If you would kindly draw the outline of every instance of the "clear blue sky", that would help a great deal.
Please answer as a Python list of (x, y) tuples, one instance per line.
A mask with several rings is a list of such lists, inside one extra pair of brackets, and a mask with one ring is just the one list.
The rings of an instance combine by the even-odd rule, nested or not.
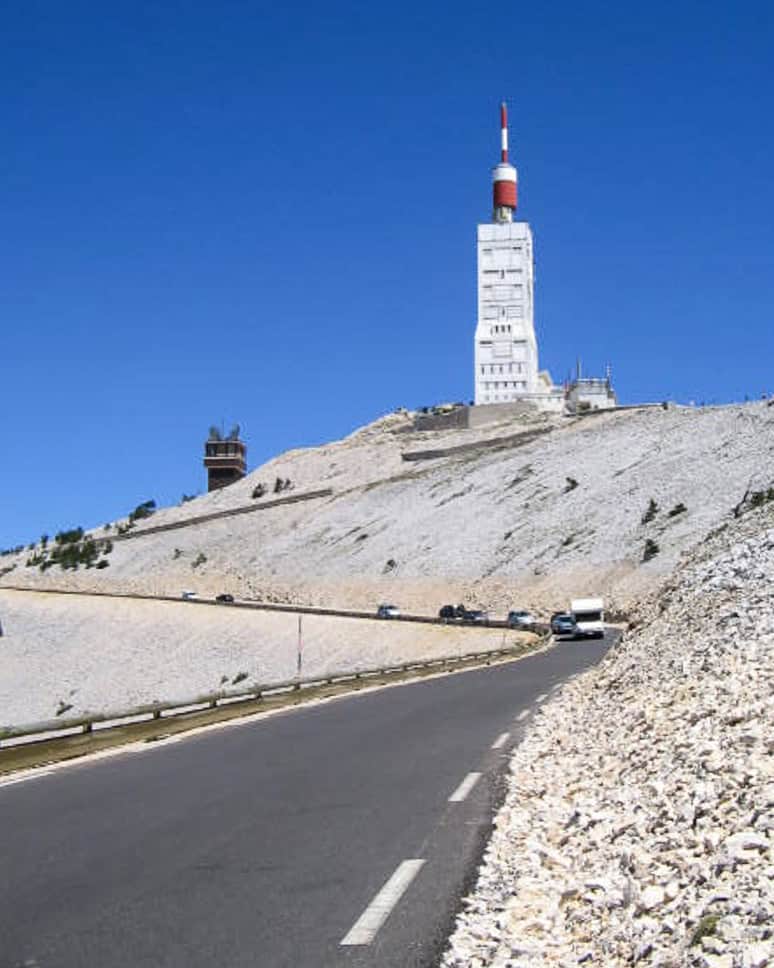
[(536, 3), (532, 4), (155, 2), (29, 2), (7, 6), (3, 14), (0, 287), (4, 429), (0, 485), (0, 548), (66, 527), (100, 525), (152, 497), (164, 505), (205, 488), (202, 444), (211, 422), (242, 423), (251, 468), (284, 449), (335, 439), (395, 407), (471, 398), (475, 292), (475, 226), (489, 218), (490, 168), (498, 159), (498, 102), (510, 102), (512, 152), (520, 174), (520, 217), (530, 220), (537, 242), (536, 314), (542, 365), (560, 380), (580, 353), (587, 370), (601, 372), (610, 361), (621, 399), (723, 402), (774, 391), (773, 353), (774, 97), (774, 7), (764, 2)]

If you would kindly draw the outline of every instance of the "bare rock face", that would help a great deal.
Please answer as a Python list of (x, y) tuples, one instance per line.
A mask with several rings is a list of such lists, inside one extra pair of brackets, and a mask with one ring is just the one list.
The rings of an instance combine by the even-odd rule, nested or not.
[(642, 607), (637, 629), (596, 669), (567, 684), (540, 712), (512, 759), (509, 797), (499, 814), (475, 890), (466, 901), (442, 964), (446, 968), (477, 965), (522, 968), (572, 965), (749, 968), (774, 964), (774, 531), (774, 515), (764, 510), (733, 521), (682, 565), (660, 598)]

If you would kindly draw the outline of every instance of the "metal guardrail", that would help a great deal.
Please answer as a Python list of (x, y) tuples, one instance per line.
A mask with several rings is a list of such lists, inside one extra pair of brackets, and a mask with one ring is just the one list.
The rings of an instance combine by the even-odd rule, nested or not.
[[(244, 598), (233, 602), (219, 602), (212, 598), (184, 598), (176, 596), (111, 591), (50, 588), (2, 584), (0, 591), (14, 591), (30, 593), (50, 594), (163, 602), (224, 608), (235, 608), (347, 618), (364, 619), (388, 622), (406, 622), (470, 628), (511, 628), (505, 619), (489, 619), (485, 622), (475, 622), (408, 613), (389, 619), (381, 619), (375, 611), (348, 609), (338, 609), (321, 606), (306, 606), (297, 604), (264, 602)], [(530, 628), (513, 628), (512, 631), (528, 631), (544, 634), (548, 629), (548, 624), (536, 623)]]
[(137, 723), (172, 718), (180, 715), (260, 700), (266, 697), (299, 691), (317, 686), (333, 685), (350, 681), (359, 681), (414, 671), (458, 665), (467, 662), (488, 661), (494, 658), (522, 653), (516, 646), (393, 664), (373, 669), (341, 671), (304, 679), (296, 679), (260, 685), (241, 691), (219, 691), (183, 701), (145, 704), (129, 709), (115, 710), (67, 719), (46, 720), (17, 726), (0, 727), (0, 749), (10, 749), (46, 740), (63, 739), (79, 733), (85, 734), (105, 731)]

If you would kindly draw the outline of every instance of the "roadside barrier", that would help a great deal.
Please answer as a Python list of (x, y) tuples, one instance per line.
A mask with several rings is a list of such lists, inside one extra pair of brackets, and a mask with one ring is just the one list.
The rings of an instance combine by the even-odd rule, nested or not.
[[(126, 600), (151, 601), (222, 608), (237, 608), (277, 612), (372, 620), (382, 622), (406, 622), (449, 626), (472, 629), (479, 628), (509, 628), (507, 621), (500, 619), (489, 619), (485, 622), (472, 622), (459, 619), (444, 619), (434, 616), (407, 613), (390, 619), (380, 619), (375, 611), (348, 609), (338, 609), (320, 606), (307, 606), (289, 603), (276, 603), (245, 599), (232, 602), (219, 602), (212, 598), (184, 598), (176, 596), (109, 591), (48, 588), (2, 584), (0, 591), (14, 591), (27, 593), (53, 594)], [(543, 623), (535, 623), (530, 629), (515, 628), (511, 631), (530, 631), (542, 635), (550, 627)]]
[(452, 446), (442, 449), (405, 452), (401, 454), (402, 460), (408, 462), (428, 460), (457, 455), (469, 452), (505, 449), (510, 449), (525, 445), (552, 431), (553, 427), (540, 428), (497, 438), (490, 438)]
[(47, 720), (18, 726), (0, 727), (0, 749), (11, 749), (39, 742), (67, 738), (80, 733), (85, 734), (104, 731), (138, 723), (172, 718), (176, 716), (243, 703), (255, 702), (270, 697), (316, 687), (349, 682), (366, 682), (370, 679), (401, 676), (414, 671), (451, 668), (465, 664), (489, 663), (495, 658), (521, 654), (525, 651), (522, 645), (422, 660), (409, 661), (371, 669), (342, 671), (304, 679), (295, 679), (253, 686), (241, 691), (218, 691), (182, 701), (145, 704), (133, 708), (96, 713), (74, 718)]
[(157, 533), (184, 528), (213, 521), (287, 505), (333, 496), (333, 489), (327, 488), (318, 490), (291, 495), (283, 498), (278, 498), (251, 505), (244, 505), (232, 509), (186, 518), (180, 521), (146, 527), (106, 536), (94, 537), (95, 541), (99, 542), (127, 540)]

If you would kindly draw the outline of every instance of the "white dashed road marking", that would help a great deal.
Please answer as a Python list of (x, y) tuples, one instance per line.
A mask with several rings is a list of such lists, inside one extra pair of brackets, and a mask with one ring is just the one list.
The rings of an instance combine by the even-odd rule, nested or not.
[(402, 862), (340, 943), (343, 946), (366, 945), (371, 942), (425, 862), (423, 859), (410, 859)]
[(473, 772), (468, 774), (462, 782), (449, 798), (449, 802), (460, 802), (464, 801), (481, 776), (481, 772)]
[(490, 749), (498, 749), (502, 748), (505, 744), (510, 736), (509, 732), (503, 732), (495, 741), (492, 745)]
[(517, 717), (517, 721), (521, 722), (527, 718), (530, 714), (529, 710), (526, 709), (521, 711)]

